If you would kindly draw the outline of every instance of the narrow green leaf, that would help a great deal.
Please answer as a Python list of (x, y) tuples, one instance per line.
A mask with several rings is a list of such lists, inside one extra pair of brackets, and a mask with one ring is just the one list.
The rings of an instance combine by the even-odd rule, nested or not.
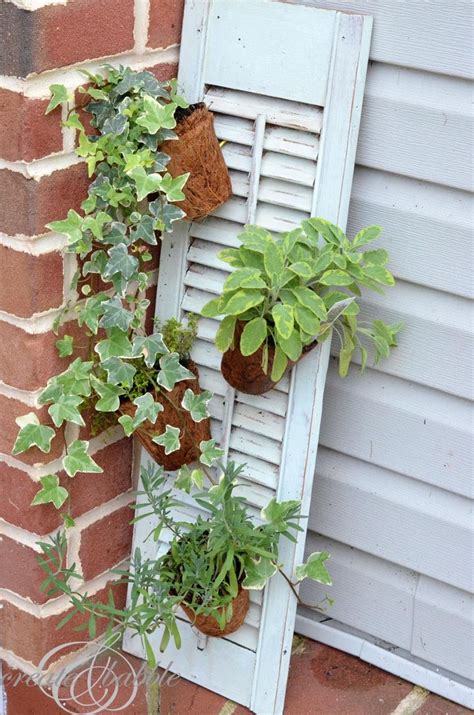
[(288, 365), (288, 359), (286, 355), (281, 348), (277, 345), (275, 349), (274, 357), (272, 367), (271, 378), (274, 382), (278, 382), (282, 377)]
[(278, 303), (272, 307), (272, 315), (278, 336), (284, 340), (288, 340), (293, 332), (294, 324), (294, 314), (291, 306)]

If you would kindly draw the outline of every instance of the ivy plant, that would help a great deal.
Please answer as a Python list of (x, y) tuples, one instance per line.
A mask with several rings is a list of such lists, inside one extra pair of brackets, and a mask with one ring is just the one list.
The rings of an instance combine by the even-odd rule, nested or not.
[[(71, 287), (78, 299), (67, 306), (54, 325), (57, 332), (62, 325), (62, 335), (56, 342), (60, 357), (73, 359), (64, 371), (51, 379), (39, 397), (40, 405), (47, 405), (50, 422), (42, 425), (33, 412), (18, 420), (20, 431), (13, 447), (15, 456), (35, 447), (48, 454), (55, 434), (69, 424), (82, 428), (86, 426), (85, 413), (92, 414), (92, 426), (98, 430), (118, 422), (129, 436), (146, 420), (155, 423), (162, 406), (153, 399), (152, 393), (160, 392), (164, 400), (172, 401), (170, 394), (177, 382), (196, 378), (179, 359), (188, 357), (190, 344), (196, 332), (195, 318), (187, 328), (173, 320), (162, 326), (166, 337), (157, 329), (150, 335), (145, 334), (144, 323), (150, 303), (146, 292), (153, 282), (152, 251), (162, 232), (168, 232), (185, 213), (173, 204), (184, 198), (183, 189), (188, 175), (172, 177), (166, 170), (169, 157), (159, 150), (163, 141), (175, 138), (176, 110), (188, 105), (176, 92), (176, 82), (159, 82), (150, 72), (108, 67), (105, 74), (86, 74), (91, 84), (81, 90), (88, 95), (84, 115), (75, 107), (70, 108), (64, 125), (77, 131), (77, 155), (86, 161), (91, 180), (81, 213), (71, 209), (65, 219), (52, 222), (46, 227), (67, 237), (66, 251), (76, 255), (78, 266)], [(89, 441), (77, 438), (67, 443), (63, 460), (64, 471), (71, 477), (80, 472), (102, 472), (89, 453)], [(50, 503), (61, 509), (69, 493), (54, 474), (42, 478), (34, 503)], [(198, 402), (189, 396), (175, 408), (203, 420), (208, 416), (206, 405), (211, 395), (205, 394)], [(153, 439), (169, 453), (180, 448), (180, 429), (167, 426), (161, 434), (157, 432)], [(63, 85), (53, 85), (48, 111), (60, 111), (60, 105), (73, 99)], [(120, 412), (122, 400), (132, 400), (137, 409), (133, 417)], [(215, 446), (204, 444), (204, 460)], [(89, 114), (91, 128), (86, 130), (83, 117)], [(69, 330), (75, 320), (80, 330)]]
[(333, 583), (325, 565), (329, 555), (326, 551), (311, 553), (303, 564), (297, 566), (292, 578), (285, 573), (279, 559), (280, 537), (295, 541), (295, 532), (300, 531), (300, 501), (279, 502), (273, 498), (261, 511), (258, 523), (250, 516), (248, 504), (235, 491), (242, 468), (229, 461), (219, 482), (208, 490), (194, 492), (192, 497), (201, 514), (191, 521), (176, 521), (171, 512), (176, 505), (174, 492), (168, 487), (162, 468), (155, 465), (143, 468), (141, 474), (143, 489), (138, 495), (135, 521), (152, 519), (153, 527), (149, 536), (156, 542), (168, 537), (170, 541), (168, 552), (157, 558), (144, 559), (140, 549), (136, 549), (129, 569), (116, 571), (120, 581), (129, 585), (129, 606), (124, 609), (118, 609), (111, 590), (107, 603), (98, 602), (73, 585), (75, 579), (81, 578), (73, 566), (67, 567), (63, 532), (41, 545), (43, 553), (40, 563), (48, 575), (41, 588), (51, 596), (66, 593), (74, 606), (60, 626), (78, 614), (87, 616), (84, 626), (94, 638), (98, 620), (105, 619), (110, 634), (116, 625), (122, 632), (126, 627), (142, 638), (150, 665), (157, 664), (148, 636), (160, 627), (164, 628), (159, 650), (164, 651), (171, 639), (180, 648), (181, 639), (176, 615), (180, 604), (188, 606), (197, 615), (214, 616), (222, 630), (232, 617), (234, 600), (240, 588), (260, 591), (276, 573), (281, 575), (300, 603), (304, 605), (297, 592), (297, 584), (307, 577), (326, 586)]
[(298, 361), (305, 347), (317, 341), (322, 342), (330, 336), (332, 326), (340, 341), (339, 368), (340, 376), (345, 376), (355, 349), (360, 352), (362, 370), (366, 365), (368, 354), (364, 341), (373, 346), (375, 364), (382, 357), (388, 357), (391, 347), (397, 345), (396, 336), (401, 327), (400, 323), (389, 325), (377, 319), (370, 324), (358, 320), (359, 306), (357, 300), (363, 287), (383, 294), (383, 287), (394, 285), (394, 278), (387, 268), (388, 254), (384, 249), (366, 250), (365, 246), (379, 237), (382, 228), (373, 225), (363, 229), (351, 241), (339, 227), (321, 218), (312, 218), (302, 222), (301, 227), (275, 237), (268, 231), (256, 225), (247, 225), (239, 237), (241, 244), (238, 248), (225, 248), (218, 256), (234, 269), (225, 281), (222, 294), (208, 302), (202, 310), (202, 315), (208, 317), (224, 316), (216, 335), (216, 346), (223, 353), (234, 345), (238, 321), (245, 323), (238, 346), (243, 356), (252, 355), (262, 347), (262, 370), (268, 372), (268, 346), (276, 348), (270, 378), (276, 382), (281, 378), (290, 361)]

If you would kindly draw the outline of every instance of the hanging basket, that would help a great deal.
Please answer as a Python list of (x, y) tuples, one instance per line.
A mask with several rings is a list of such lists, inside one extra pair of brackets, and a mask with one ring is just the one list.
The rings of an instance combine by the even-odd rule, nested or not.
[(196, 615), (194, 611), (184, 603), (181, 603), (181, 607), (195, 628), (205, 635), (216, 637), (222, 637), (234, 632), (240, 628), (244, 621), (249, 609), (249, 591), (241, 588), (236, 597), (232, 602), (233, 608), (233, 613), (232, 617), (221, 630), (218, 622), (214, 616), (210, 615)]
[(171, 157), (166, 169), (174, 177), (189, 172), (191, 173), (184, 188), (185, 200), (176, 204), (186, 213), (187, 220), (197, 220), (205, 217), (230, 198), (232, 194), (232, 187), (227, 167), (215, 133), (213, 115), (202, 102), (191, 106), (185, 110), (177, 110), (176, 115), (178, 122), (175, 131), (179, 140), (168, 140), (161, 145), (160, 149)]
[[(234, 347), (226, 351), (223, 355), (221, 363), (221, 371), (226, 381), (233, 387), (243, 393), (256, 395), (265, 393), (274, 388), (277, 383), (271, 379), (271, 375), (275, 351), (274, 344), (268, 344), (268, 370), (266, 374), (262, 369), (263, 345), (253, 354), (245, 357), (240, 350), (240, 338), (246, 323), (238, 320), (234, 337)], [(317, 345), (317, 341), (304, 347), (300, 359)], [(288, 367), (294, 366), (296, 362), (288, 360)]]
[[(147, 420), (139, 426), (134, 433), (153, 459), (167, 471), (174, 471), (185, 465), (196, 461), (199, 457), (199, 451), (198, 446), (201, 441), (211, 439), (210, 422), (209, 418), (199, 422), (195, 422), (187, 411), (179, 412), (172, 406), (160, 392), (154, 392), (154, 399), (162, 405), (164, 409), (159, 414), (155, 424)], [(197, 378), (178, 382), (170, 392), (164, 392), (175, 404), (180, 406), (186, 389), (191, 389), (196, 395), (202, 392), (198, 380), (199, 376), (197, 367), (192, 360), (185, 365)], [(165, 431), (167, 425), (180, 428), (180, 449), (167, 455), (163, 447), (153, 442), (152, 437)], [(133, 417), (137, 408), (132, 402), (126, 401), (121, 404), (121, 412)]]

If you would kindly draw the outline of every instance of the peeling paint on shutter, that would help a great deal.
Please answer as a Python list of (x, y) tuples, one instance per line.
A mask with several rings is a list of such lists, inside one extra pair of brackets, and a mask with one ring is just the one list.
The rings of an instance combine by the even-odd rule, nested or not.
[[(231, 268), (216, 257), (221, 248), (240, 245), (236, 237), (246, 223), (257, 223), (274, 232), (289, 230), (311, 215), (320, 215), (344, 226), (346, 221), (371, 30), (371, 18), (261, 0), (188, 0), (185, 13), (178, 84), (190, 102), (205, 100), (215, 115), (216, 132), (225, 143), (224, 154), (232, 175), (233, 197), (210, 217), (201, 223), (184, 224), (163, 240), (156, 313), (163, 319), (199, 311), (206, 302), (219, 292)], [(201, 385), (216, 395), (210, 403), (213, 436), (220, 442), (229, 458), (248, 465), (239, 490), (257, 512), (273, 495), (280, 499), (301, 499), (303, 513), (308, 513), (317, 450), (324, 384), (329, 354), (329, 341), (309, 355), (269, 393), (259, 396), (244, 395), (230, 388), (220, 374), (220, 356), (213, 343), (219, 321), (202, 318), (192, 356), (199, 367)], [(169, 647), (160, 662), (172, 663), (171, 670), (260, 713), (282, 713), (295, 619), (296, 602), (283, 579), (277, 575), (263, 593), (251, 592), (251, 608), (243, 628), (223, 639), (199, 637), (182, 617), (183, 646), (179, 651)], [(281, 553), (288, 575), (303, 558), (305, 534), (301, 533), (297, 544), (282, 543)], [(135, 543), (148, 557), (156, 553), (156, 546), (144, 541), (151, 525), (144, 520), (135, 527)], [(126, 637), (125, 649), (144, 657), (139, 639)], [(189, 500), (182, 496), (182, 510), (189, 515)], [(150, 638), (158, 650), (159, 634)]]

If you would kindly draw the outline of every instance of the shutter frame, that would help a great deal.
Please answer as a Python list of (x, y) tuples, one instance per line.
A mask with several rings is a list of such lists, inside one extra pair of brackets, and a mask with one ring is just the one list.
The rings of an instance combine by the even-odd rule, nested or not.
[[(212, 643), (194, 633), (188, 625), (180, 628), (184, 642), (180, 651), (170, 648), (164, 653), (163, 665), (172, 662), (170, 669), (262, 714), (283, 712), (284, 701), (296, 612), (296, 602), (283, 578), (276, 574), (264, 591), (256, 649), (251, 651), (244, 645), (245, 633), (235, 635), (240, 644), (225, 639), (211, 639)], [(326, 88), (323, 112), (311, 205), (311, 215), (321, 215), (345, 228), (347, 217), (372, 25), (371, 17), (305, 8), (317, 38), (318, 21), (326, 27), (332, 22), (329, 68), (323, 77)], [(281, 413), (286, 398), (286, 422), (282, 441), (281, 468), (277, 485), (273, 491), (279, 499), (301, 499), (303, 515), (309, 510), (330, 345), (328, 341), (307, 355), (292, 371), (290, 378), (280, 384), (279, 389), (253, 402), (257, 404), (274, 401), (273, 415)], [(267, 112), (250, 111), (252, 103), (265, 108), (266, 96), (251, 94), (249, 103), (239, 108), (239, 115), (256, 118), (247, 202), (238, 199), (218, 210), (208, 221), (213, 226), (235, 215), (235, 206), (248, 223), (258, 220), (261, 163), (268, 117), (276, 125), (305, 131), (319, 129), (321, 109), (307, 105), (296, 118), (284, 111), (292, 102), (268, 99)], [(180, 89), (190, 102), (202, 101), (206, 86), (206, 50), (219, 8), (232, 6), (245, 31), (245, 0), (186, 0), (179, 77)], [(182, 315), (183, 303), (200, 290), (199, 275), (193, 290), (188, 267), (199, 265), (188, 260), (193, 224), (182, 224), (163, 240), (157, 295), (157, 312), (162, 320)], [(221, 445), (228, 451), (236, 451), (231, 441), (239, 428), (244, 435), (250, 433), (235, 426), (236, 402), (235, 390), (226, 387)], [(280, 555), (290, 576), (295, 565), (303, 561), (305, 536), (302, 532), (295, 544), (282, 540)], [(214, 100), (209, 102), (211, 110), (233, 102), (237, 107), (242, 88), (208, 89)], [(277, 7), (290, 18), (303, 7), (261, 0), (252, 0), (252, 7), (257, 7), (264, 17)], [(145, 557), (152, 557), (156, 547), (143, 539), (152, 525), (145, 520), (135, 526), (134, 547), (140, 546)], [(144, 658), (140, 640), (125, 634), (124, 649)], [(245, 395), (238, 405), (240, 412), (252, 409), (252, 399)], [(204, 266), (199, 269), (219, 279), (221, 270)], [(204, 244), (207, 237), (205, 220), (197, 230)], [(213, 350), (205, 343), (199, 346), (200, 355)], [(266, 488), (255, 482), (254, 491), (259, 494)], [(298, 214), (282, 207), (290, 217)], [(240, 219), (232, 218), (231, 229)], [(149, 459), (142, 450), (142, 462)]]

